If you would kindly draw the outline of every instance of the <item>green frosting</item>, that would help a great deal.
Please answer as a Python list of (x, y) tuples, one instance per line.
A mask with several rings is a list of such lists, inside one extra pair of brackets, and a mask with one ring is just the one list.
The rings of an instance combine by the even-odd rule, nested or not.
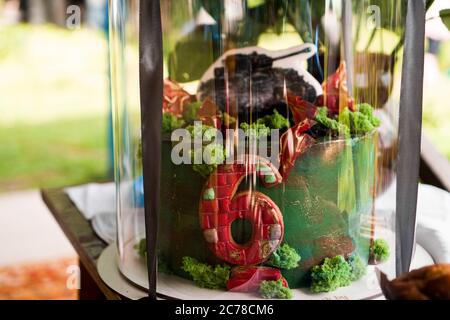
[(262, 297), (266, 299), (291, 299), (292, 297), (292, 292), (290, 289), (283, 286), (283, 282), (280, 278), (280, 280), (274, 281), (262, 281), (260, 285), (259, 291), (261, 296)]
[(366, 265), (363, 261), (359, 255), (353, 255), (349, 257), (348, 262), (351, 268), (351, 279), (352, 281), (356, 281), (363, 277), (366, 273)]
[(174, 115), (168, 112), (163, 114), (162, 119), (162, 132), (165, 133), (170, 133), (175, 130), (184, 126), (185, 122), (183, 120), (179, 119)]
[(371, 259), (377, 262), (384, 262), (389, 258), (390, 254), (389, 244), (388, 244), (386, 240), (382, 239), (378, 239), (373, 242), (373, 243), (370, 248), (370, 253)]
[(204, 200), (214, 200), (215, 198), (215, 193), (213, 188), (209, 188), (205, 190), (203, 197)]
[(183, 257), (182, 261), (182, 265), (181, 269), (190, 275), (192, 279), (198, 287), (213, 289), (226, 289), (226, 284), (230, 277), (231, 269), (228, 265), (219, 265), (213, 266), (205, 264), (200, 262), (194, 258), (190, 257)]
[(343, 256), (338, 256), (331, 258), (326, 258), (321, 265), (317, 265), (312, 268), (311, 279), (312, 280), (311, 287), (312, 292), (326, 292), (333, 291), (340, 287), (348, 286), (351, 282), (352, 275), (352, 271), (351, 266), (347, 262)]
[(298, 267), (298, 264), (301, 259), (300, 255), (296, 251), (295, 249), (291, 247), (287, 244), (284, 244), (277, 248), (277, 249), (270, 257), (266, 262), (266, 265), (275, 267), (288, 270), (289, 269), (293, 269)]

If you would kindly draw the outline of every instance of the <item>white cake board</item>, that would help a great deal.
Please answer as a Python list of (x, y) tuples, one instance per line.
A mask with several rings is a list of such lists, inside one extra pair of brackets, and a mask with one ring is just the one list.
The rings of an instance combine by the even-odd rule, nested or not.
[[(129, 280), (123, 276), (119, 270), (117, 252), (117, 246), (113, 243), (105, 249), (98, 260), (97, 267), (99, 274), (102, 279), (109, 287), (125, 297), (134, 300), (145, 298), (147, 294), (144, 288), (148, 282), (144, 263), (136, 264), (136, 270), (128, 270), (128, 277), (131, 273), (134, 284)], [(177, 276), (170, 276), (163, 274), (158, 274), (157, 289), (158, 294), (177, 299), (192, 300), (254, 300), (261, 299), (257, 294), (253, 294), (233, 292), (205, 289), (195, 286), (193, 282)], [(369, 265), (367, 275), (360, 280), (347, 287), (342, 288), (330, 293), (313, 294), (307, 289), (292, 289), (293, 295), (293, 299), (302, 300), (350, 300), (373, 299), (383, 299), (375, 272), (375, 268)], [(411, 269), (415, 269), (429, 265), (434, 264), (433, 258), (420, 245), (416, 245), (416, 250)]]

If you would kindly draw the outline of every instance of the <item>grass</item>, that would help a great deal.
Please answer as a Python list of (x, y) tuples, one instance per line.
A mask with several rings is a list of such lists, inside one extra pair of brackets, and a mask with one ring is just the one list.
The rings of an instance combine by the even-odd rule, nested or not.
[(102, 33), (84, 29), (71, 31), (51, 26), (16, 25), (6, 27), (2, 25), (0, 35), (0, 121), (0, 192), (22, 189), (46, 187), (57, 187), (105, 179), (107, 175), (107, 105), (108, 97), (107, 80), (108, 68), (106, 39)]
[(14, 125), (18, 123), (35, 123), (49, 122), (65, 118), (105, 115), (107, 104), (108, 59), (106, 38), (102, 33), (84, 29), (72, 31), (51, 26), (39, 26), (19, 25), (15, 26), (1, 27), (0, 38), (0, 90), (2, 93), (0, 103), (0, 125)]
[(48, 123), (32, 125), (19, 125), (8, 128), (0, 128), (0, 179), (0, 192), (17, 189), (61, 186), (85, 183), (91, 181), (104, 180), (107, 172), (106, 125), (106, 118), (95, 117), (58, 121)]

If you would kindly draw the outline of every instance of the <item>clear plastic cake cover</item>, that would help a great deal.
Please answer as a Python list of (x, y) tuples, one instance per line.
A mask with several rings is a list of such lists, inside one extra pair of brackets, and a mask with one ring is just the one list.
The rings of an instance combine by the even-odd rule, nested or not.
[(392, 276), (408, 269), (413, 249), (419, 150), (423, 43), (424, 5), (422, 1), (390, 0), (178, 0), (140, 1), (110, 0), (110, 36), (118, 226), (117, 248), (121, 273), (136, 285), (148, 289), (151, 296), (192, 299), (316, 298), (323, 297), (366, 298), (377, 294), (376, 268)]

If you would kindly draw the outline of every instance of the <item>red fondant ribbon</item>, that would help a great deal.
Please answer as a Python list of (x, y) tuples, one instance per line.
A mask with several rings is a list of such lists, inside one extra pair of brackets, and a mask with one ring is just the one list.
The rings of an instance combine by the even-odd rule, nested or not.
[(287, 179), (292, 168), (293, 168), (298, 157), (306, 151), (309, 147), (315, 143), (315, 139), (309, 135), (304, 132), (308, 131), (314, 123), (312, 120), (307, 119), (302, 122), (291, 128), (283, 134), (281, 138), (280, 167), (280, 173), (285, 181)]
[(294, 121), (297, 125), (307, 119), (314, 119), (317, 111), (317, 107), (313, 104), (309, 102), (304, 100), (300, 97), (291, 95), (288, 94), (288, 104), (291, 111), (293, 115)]
[(227, 283), (227, 288), (229, 291), (242, 292), (255, 292), (259, 290), (260, 285), (262, 281), (277, 281), (281, 279), (284, 287), (289, 288), (288, 284), (286, 280), (282, 275), (280, 270), (273, 268), (268, 267), (252, 266), (247, 267), (237, 267), (233, 268), (231, 276)]
[(345, 62), (342, 62), (336, 72), (329, 77), (322, 85), (323, 89), (323, 96), (320, 96), (317, 100), (317, 105), (322, 106), (326, 106), (329, 110), (330, 114), (339, 114), (342, 109), (346, 107), (355, 112), (354, 105), (354, 101), (352, 97), (350, 97), (348, 93), (347, 82), (346, 66)]
[(190, 94), (184, 90), (182, 88), (179, 84), (170, 80), (166, 79), (164, 80), (163, 99), (163, 112), (169, 112), (173, 114), (178, 117), (181, 117), (186, 106), (193, 101)]

